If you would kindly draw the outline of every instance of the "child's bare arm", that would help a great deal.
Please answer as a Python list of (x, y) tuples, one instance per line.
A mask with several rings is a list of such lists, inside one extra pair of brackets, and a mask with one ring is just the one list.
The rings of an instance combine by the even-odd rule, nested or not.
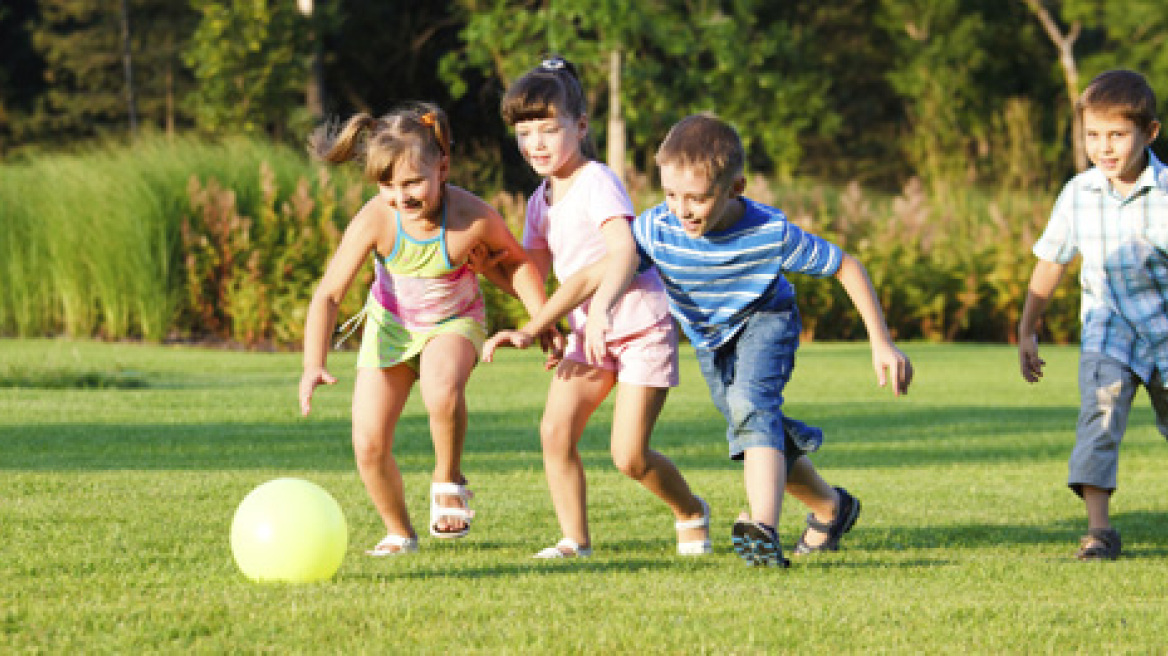
[(575, 308), (594, 294), (601, 283), (609, 264), (608, 259), (605, 258), (579, 271), (561, 283), (548, 301), (530, 320), (522, 329), (523, 332), (534, 335), (554, 326)]
[(602, 224), (601, 231), (606, 246), (605, 269), (592, 298), (585, 332), (586, 352), (590, 360), (597, 361), (604, 357), (606, 339), (605, 334), (610, 327), (611, 312), (630, 284), (636, 274), (639, 261), (636, 244), (626, 217), (616, 216)]
[(299, 398), (302, 415), (308, 415), (311, 408), (311, 398), (316, 386), (322, 384), (333, 384), (337, 380), (325, 368), (330, 341), (340, 304), (369, 253), (375, 247), (377, 236), (376, 221), (369, 218), (376, 213), (367, 205), (351, 222), (344, 235), (310, 301), (305, 327), (302, 376), (299, 386)]
[(487, 219), (484, 238), (480, 245), (487, 253), (484, 267), (480, 272), (491, 282), (521, 301), (530, 316), (543, 306), (546, 300), (543, 282), (547, 273), (540, 270), (510, 232), (501, 216), (492, 212)]
[(1029, 284), (1028, 291), (1018, 328), (1019, 360), (1022, 377), (1028, 382), (1034, 383), (1041, 379), (1045, 363), (1038, 355), (1037, 334), (1038, 327), (1049, 301), (1067, 269), (1067, 265), (1039, 259), (1032, 273)]
[(891, 376), (894, 393), (898, 396), (907, 392), (913, 376), (912, 366), (907, 356), (897, 348), (893, 342), (871, 281), (863, 265), (853, 257), (845, 253), (840, 267), (836, 275), (861, 316), (868, 334), (873, 354), (873, 364), (879, 385), (885, 386)]

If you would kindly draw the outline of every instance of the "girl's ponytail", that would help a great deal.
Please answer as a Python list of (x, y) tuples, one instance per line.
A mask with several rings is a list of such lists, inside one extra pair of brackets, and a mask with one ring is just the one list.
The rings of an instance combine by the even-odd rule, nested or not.
[(361, 137), (367, 132), (372, 132), (379, 121), (367, 113), (357, 113), (341, 126), (335, 121), (330, 121), (314, 130), (309, 136), (308, 147), (310, 154), (317, 158), (330, 163), (341, 163), (365, 156), (365, 141)]

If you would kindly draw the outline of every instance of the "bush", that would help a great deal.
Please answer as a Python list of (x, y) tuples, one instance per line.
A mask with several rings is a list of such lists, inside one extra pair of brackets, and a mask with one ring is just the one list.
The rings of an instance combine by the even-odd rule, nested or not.
[[(140, 140), (133, 148), (108, 148), (81, 155), (44, 157), (27, 164), (0, 166), (0, 334), (22, 336), (65, 334), (106, 338), (225, 340), (254, 347), (290, 348), (300, 345), (308, 302), (347, 222), (371, 191), (349, 169), (314, 167), (303, 154), (258, 140), (168, 141), (160, 138)], [(1053, 195), (930, 186), (911, 179), (896, 197), (878, 196), (854, 183), (841, 187), (813, 184), (776, 188), (756, 177), (746, 193), (783, 209), (793, 222), (840, 245), (866, 265), (897, 339), (1013, 341), (1034, 258), (1029, 248), (1046, 223)], [(792, 275), (804, 314), (806, 339), (863, 339), (863, 324), (837, 281)], [(1073, 279), (1061, 285), (1046, 314), (1045, 330), (1049, 339), (1062, 344), (1078, 339), (1078, 285)], [(526, 314), (518, 301), (484, 282), (491, 331), (521, 324)], [(522, 195), (484, 194), (519, 235), (525, 206)], [(359, 311), (372, 276), (371, 267), (360, 277), (342, 306), (342, 317)], [(661, 199), (643, 182), (632, 187), (644, 207)]]

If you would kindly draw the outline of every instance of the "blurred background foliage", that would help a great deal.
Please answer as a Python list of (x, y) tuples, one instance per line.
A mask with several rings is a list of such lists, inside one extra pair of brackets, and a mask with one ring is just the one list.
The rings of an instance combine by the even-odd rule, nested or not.
[[(382, 113), (401, 101), (427, 98), (447, 108), (455, 128), (455, 181), (493, 202), (519, 231), (524, 193), (535, 185), (497, 113), (498, 101), (508, 82), (552, 52), (577, 62), (591, 99), (592, 130), (600, 144), (625, 144), (615, 156), (640, 210), (659, 201), (651, 154), (671, 123), (695, 111), (712, 110), (736, 124), (750, 148), (750, 194), (783, 208), (795, 220), (843, 245), (867, 264), (900, 338), (1010, 341), (1033, 258), (1028, 254), (1060, 185), (1082, 165), (1074, 149), (1071, 96), (1102, 69), (1125, 66), (1145, 73), (1162, 98), (1168, 97), (1168, 4), (1149, 0), (833, 0), (817, 3), (752, 0), (439, 0), (423, 3), (394, 0), (122, 0), (3, 0), (0, 17), (0, 334), (227, 340), (252, 346), (293, 347), (299, 339), (304, 304), (353, 208), (370, 192), (348, 169), (324, 170), (303, 155), (303, 137), (320, 121), (361, 111)], [(861, 337), (862, 327), (833, 280), (799, 280), (810, 338), (843, 339)], [(1076, 289), (1068, 282), (1050, 312), (1046, 331), (1058, 342), (1077, 338)], [(488, 290), (496, 327), (522, 320), (520, 308)]]

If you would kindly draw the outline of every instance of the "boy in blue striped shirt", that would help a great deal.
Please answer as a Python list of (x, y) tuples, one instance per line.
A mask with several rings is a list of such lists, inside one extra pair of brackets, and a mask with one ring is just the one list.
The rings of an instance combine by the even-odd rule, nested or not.
[[(776, 529), (785, 490), (811, 508), (805, 529), (793, 552), (798, 555), (838, 550), (841, 537), (854, 525), (862, 506), (857, 498), (823, 480), (807, 456), (822, 444), (823, 432), (784, 415), (782, 392), (792, 373), (801, 327), (794, 289), (784, 276), (787, 271), (837, 277), (858, 309), (869, 334), (877, 380), (883, 386), (890, 377), (896, 395), (906, 393), (913, 374), (910, 360), (894, 345), (868, 275), (860, 263), (834, 245), (789, 223), (782, 212), (744, 197), (744, 150), (736, 130), (722, 120), (703, 114), (683, 119), (671, 129), (657, 153), (665, 202), (639, 215), (632, 227), (643, 258), (656, 266), (665, 284), (672, 313), (692, 343), (715, 404), (728, 422), (729, 457), (744, 462), (744, 478), (750, 510), (734, 524), (732, 539), (736, 552), (750, 564), (787, 567)], [(568, 280), (523, 330), (494, 336), (484, 349), (484, 358), (497, 345), (527, 346), (543, 326), (550, 325), (595, 288), (604, 269), (597, 265)]]
[(1042, 378), (1044, 362), (1038, 355), (1036, 331), (1047, 304), (1071, 261), (1081, 254), (1081, 354), (1079, 367), (1080, 407), (1075, 446), (1069, 459), (1068, 486), (1085, 501), (1089, 531), (1081, 539), (1077, 557), (1082, 560), (1113, 560), (1121, 554), (1120, 534), (1110, 524), (1109, 500), (1117, 485), (1118, 452), (1134, 396), (1141, 385), (1147, 390), (1156, 414), (1158, 431), (1168, 437), (1168, 170), (1148, 148), (1159, 132), (1155, 96), (1142, 74), (1126, 70), (1113, 70), (1101, 74), (1090, 83), (1075, 105), (1083, 120), (1086, 153), (1094, 166), (1070, 180), (1059, 195), (1046, 230), (1032, 249), (1037, 258), (1018, 329), (1020, 365), (1023, 378), (1032, 384)]
[(750, 512), (739, 517), (733, 528), (734, 549), (750, 563), (785, 566), (776, 530), (785, 489), (810, 508), (807, 527), (794, 550), (796, 555), (838, 549), (840, 537), (852, 527), (860, 511), (860, 502), (844, 489), (826, 484), (807, 456), (821, 445), (823, 432), (784, 415), (782, 392), (792, 373), (801, 327), (794, 289), (784, 275), (788, 272), (837, 277), (857, 308), (870, 337), (876, 376), (882, 386), (890, 375), (896, 395), (906, 392), (913, 373), (909, 359), (894, 345), (867, 273), (859, 262), (830, 243), (791, 224), (782, 212), (745, 197), (744, 150), (738, 135), (730, 125), (714, 116), (702, 114), (685, 118), (672, 128), (656, 153), (665, 202), (641, 214), (634, 223), (634, 235), (645, 257), (656, 265), (666, 287), (672, 311), (694, 347), (713, 400), (726, 419), (730, 458), (742, 460)]

